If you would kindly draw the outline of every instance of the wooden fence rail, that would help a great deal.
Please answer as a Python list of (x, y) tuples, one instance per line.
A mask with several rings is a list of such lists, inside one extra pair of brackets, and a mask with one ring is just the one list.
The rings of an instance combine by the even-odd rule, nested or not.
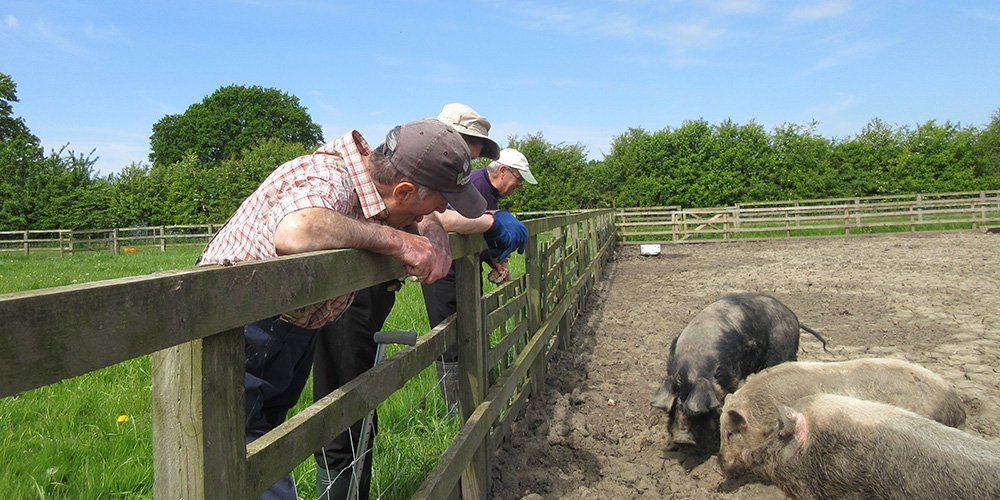
[(83, 251), (109, 250), (116, 254), (124, 248), (158, 248), (162, 251), (166, 250), (167, 245), (190, 244), (206, 244), (221, 226), (220, 224), (203, 224), (199, 225), (184, 225), (137, 227), (90, 230), (50, 230), (0, 231), (0, 252), (23, 252), (26, 256), (32, 251), (59, 251), (61, 255)]
[(1000, 224), (1000, 191), (983, 191), (971, 193), (953, 193), (894, 197), (891, 201), (862, 199), (802, 200), (780, 205), (776, 204), (697, 209), (679, 209), (675, 207), (657, 207), (617, 212), (619, 232), (622, 242), (628, 244), (655, 243), (679, 243), (696, 241), (839, 234), (946, 229), (973, 229)]
[[(612, 210), (585, 211), (528, 221), (529, 236), (525, 273), (483, 298), (477, 252), (484, 248), (482, 237), (451, 235), (452, 256), (456, 258), (459, 312), (421, 336), (418, 341), (296, 415), (270, 433), (248, 445), (244, 444), (243, 344), (242, 325), (404, 275), (400, 263), (388, 257), (355, 250), (323, 251), (226, 266), (209, 266), (0, 296), (0, 314), (6, 324), (0, 335), (0, 397), (6, 397), (152, 353), (154, 497), (168, 499), (252, 499), (364, 415), (430, 364), (453, 342), (459, 345), (460, 414), (465, 424), (413, 498), (446, 498), (460, 485), (464, 499), (487, 498), (491, 453), (509, 430), (510, 423), (544, 379), (546, 361), (555, 348), (568, 342), (570, 325), (615, 244), (615, 219)], [(489, 346), (489, 331), (500, 331), (499, 340)]]

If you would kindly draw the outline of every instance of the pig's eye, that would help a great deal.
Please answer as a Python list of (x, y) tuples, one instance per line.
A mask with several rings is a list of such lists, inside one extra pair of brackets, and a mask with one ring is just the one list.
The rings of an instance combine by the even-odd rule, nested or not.
[(733, 434), (733, 432), (731, 431), (727, 431), (725, 437), (726, 440), (728, 441), (731, 437)]

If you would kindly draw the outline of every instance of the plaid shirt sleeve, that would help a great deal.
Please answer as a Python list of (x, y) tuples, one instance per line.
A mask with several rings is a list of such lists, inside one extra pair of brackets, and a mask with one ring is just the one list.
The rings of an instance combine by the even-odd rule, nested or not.
[[(359, 210), (358, 185), (367, 182), (370, 190), (375, 191), (370, 178), (359, 179), (355, 172), (359, 168), (353, 162), (361, 163), (361, 153), (368, 154), (371, 150), (356, 131), (335, 142), (325, 146), (312, 155), (296, 158), (278, 167), (241, 205), (233, 216), (220, 230), (202, 255), (200, 265), (216, 264), (228, 260), (234, 262), (266, 259), (277, 256), (273, 240), (277, 224), (290, 213), (307, 208), (326, 208), (356, 219), (366, 219), (366, 214)], [(296, 325), (311, 329), (337, 319), (350, 304), (354, 294), (347, 294), (282, 315), (286, 320)], [(352, 156), (338, 154), (345, 149), (353, 149)], [(345, 141), (349, 143), (349, 148), (344, 147)], [(331, 149), (332, 144), (339, 146)]]

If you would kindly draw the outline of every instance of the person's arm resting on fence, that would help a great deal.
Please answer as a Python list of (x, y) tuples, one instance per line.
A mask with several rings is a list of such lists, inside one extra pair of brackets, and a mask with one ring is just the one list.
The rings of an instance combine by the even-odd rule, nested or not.
[(527, 227), (508, 211), (501, 210), (494, 213), (494, 223), (488, 230), (483, 233), (489, 248), (490, 255), (497, 263), (503, 263), (512, 252), (517, 251), (523, 255), (527, 244), (528, 234)]
[(440, 271), (442, 259), (449, 261), (450, 256), (424, 236), (410, 233), (387, 226), (360, 221), (326, 208), (306, 208), (287, 214), (277, 225), (274, 235), (275, 252), (279, 255), (286, 255), (326, 249), (357, 248), (391, 256), (403, 262), (405, 272), (428, 280), (437, 279), (445, 274)]
[(459, 233), (465, 235), (482, 233), (490, 229), (494, 223), (494, 217), (492, 213), (488, 212), (477, 218), (466, 218), (453, 209), (448, 209), (444, 213), (434, 214), (446, 231)]
[(490, 249), (490, 256), (497, 262), (503, 262), (509, 254), (516, 250), (520, 253), (524, 252), (528, 236), (526, 227), (508, 211), (503, 210), (492, 213), (488, 212), (477, 218), (472, 219), (463, 217), (456, 210), (448, 210), (443, 213), (435, 215), (445, 229), (462, 234), (468, 234), (483, 233)]

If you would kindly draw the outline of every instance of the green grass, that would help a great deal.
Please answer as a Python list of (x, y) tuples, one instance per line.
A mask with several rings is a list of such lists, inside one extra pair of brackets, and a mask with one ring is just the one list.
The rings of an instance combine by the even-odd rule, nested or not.
[[(152, 499), (152, 459), (150, 363), (146, 356), (4, 399), (0, 403), (0, 495), (2, 499)], [(380, 429), (372, 491), (389, 489), (384, 499), (409, 499), (457, 433), (458, 419), (446, 416), (444, 405), (436, 388), (436, 375), (433, 364), (380, 406)], [(153, 273), (192, 265), (202, 246), (173, 246), (162, 252), (154, 248), (142, 248), (135, 253), (86, 252), (60, 258), (58, 252), (35, 252), (28, 256), (14, 252), (0, 254), (0, 294)], [(420, 286), (408, 282), (397, 295), (396, 305), (385, 325), (386, 330), (412, 329), (422, 333), (429, 331)], [(310, 457), (293, 471), (301, 498), (312, 498), (315, 493), (315, 463)], [(510, 263), (512, 275), (524, 273), (524, 256), (513, 254)], [(293, 412), (297, 412), (312, 403), (311, 380)], [(426, 396), (426, 407), (420, 408), (419, 401)], [(495, 287), (484, 279), (487, 292)]]

